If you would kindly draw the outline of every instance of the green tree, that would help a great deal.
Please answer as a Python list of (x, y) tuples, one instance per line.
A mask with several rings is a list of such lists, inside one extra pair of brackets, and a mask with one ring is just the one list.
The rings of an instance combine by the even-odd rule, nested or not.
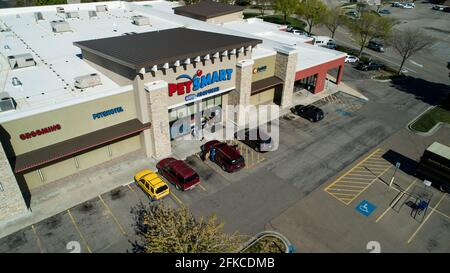
[(420, 29), (415, 29), (409, 28), (403, 31), (397, 31), (391, 36), (390, 41), (391, 46), (398, 52), (402, 59), (397, 75), (401, 73), (403, 66), (406, 60), (418, 52), (430, 47), (431, 45), (435, 43), (435, 39), (424, 32)]
[(297, 6), (296, 14), (303, 18), (307, 22), (308, 26), (308, 33), (311, 34), (312, 27), (323, 23), (326, 16), (328, 10), (324, 3), (320, 0), (304, 0)]
[(266, 10), (273, 6), (274, 2), (274, 0), (255, 0), (256, 8), (260, 10), (261, 16), (264, 16)]
[(33, 5), (36, 6), (51, 5), (62, 4), (66, 4), (67, 2), (67, 0), (33, 0)]
[(348, 25), (353, 37), (357, 42), (360, 47), (358, 55), (360, 58), (366, 45), (367, 46), (368, 42), (372, 39), (376, 38), (385, 40), (389, 37), (392, 27), (395, 22), (389, 18), (383, 17), (370, 13), (362, 13), (358, 19), (349, 21)]
[(331, 32), (331, 37), (334, 38), (335, 34), (335, 33), (340, 26), (344, 25), (346, 21), (346, 17), (343, 14), (342, 10), (338, 11), (328, 10), (324, 17), (324, 24), (327, 29)]
[(298, 0), (275, 0), (275, 4), (274, 8), (275, 12), (283, 15), (283, 19), (284, 23), (288, 23), (287, 22), (288, 17), (294, 13), (298, 5)]
[(142, 236), (143, 244), (139, 246), (135, 245), (135, 249), (148, 253), (200, 253), (235, 252), (241, 249), (243, 244), (247, 238), (236, 233), (230, 234), (223, 232), (223, 223), (217, 221), (217, 217), (212, 215), (205, 219), (203, 217), (197, 218), (185, 207), (175, 209), (166, 207), (162, 204), (147, 206), (141, 204), (133, 209), (135, 216), (137, 234)]
[(184, 0), (182, 1), (186, 4), (184, 5), (189, 5), (196, 4), (200, 2), (200, 0)]

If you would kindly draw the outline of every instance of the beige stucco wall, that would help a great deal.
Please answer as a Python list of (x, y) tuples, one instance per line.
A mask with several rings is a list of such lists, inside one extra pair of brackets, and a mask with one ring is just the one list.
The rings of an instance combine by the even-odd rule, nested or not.
[(242, 12), (238, 12), (224, 15), (212, 18), (207, 19), (206, 22), (208, 22), (216, 24), (220, 24), (233, 21), (239, 20), (243, 19), (243, 12), (241, 11)]
[[(274, 53), (274, 55), (257, 59), (254, 60), (253, 71), (253, 75), (252, 80), (253, 82), (261, 80), (275, 75), (275, 66), (276, 56)], [(255, 74), (255, 69), (256, 69), (263, 66), (267, 67), (265, 71), (257, 72)]]
[[(95, 100), (32, 116), (4, 123), (0, 125), (6, 130), (10, 137), (10, 141), (16, 155), (18, 155), (47, 146), (69, 139), (118, 124), (136, 118), (136, 112), (133, 92), (128, 92)], [(29, 132), (54, 125), (59, 123), (62, 129), (25, 140), (20, 139), (20, 134)], [(117, 107), (121, 107), (125, 111), (97, 119), (93, 119), (92, 114), (112, 109)]]

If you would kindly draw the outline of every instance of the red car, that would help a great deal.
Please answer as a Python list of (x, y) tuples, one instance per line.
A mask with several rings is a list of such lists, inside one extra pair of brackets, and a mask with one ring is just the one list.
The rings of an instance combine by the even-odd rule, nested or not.
[(236, 147), (228, 145), (227, 143), (222, 142), (215, 140), (213, 140), (208, 142), (201, 146), (201, 157), (204, 158), (209, 152), (209, 158), (218, 165), (225, 171), (230, 172), (230, 173), (241, 169), (245, 167), (245, 160), (241, 155)]
[(185, 191), (193, 188), (200, 183), (200, 179), (198, 174), (189, 166), (183, 161), (170, 157), (164, 159), (157, 163), (156, 167), (157, 167), (159, 173), (167, 179), (170, 183), (174, 184), (177, 189)]

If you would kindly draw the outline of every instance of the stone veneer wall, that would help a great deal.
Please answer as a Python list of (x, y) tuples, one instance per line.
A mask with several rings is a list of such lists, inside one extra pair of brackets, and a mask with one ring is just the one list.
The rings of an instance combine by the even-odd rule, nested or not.
[(153, 141), (152, 140), (153, 145), (154, 157), (159, 158), (165, 157), (171, 154), (171, 146), (169, 128), (168, 101), (168, 84), (164, 81), (155, 81), (155, 82), (146, 84), (147, 102), (151, 126), (150, 130)]
[(245, 125), (246, 121), (246, 114), (245, 110), (250, 104), (251, 91), (251, 87), (253, 72), (253, 68), (254, 60), (243, 60), (238, 62), (236, 66), (236, 86), (235, 90), (230, 93), (229, 98), (229, 104), (237, 106), (238, 111), (234, 117), (235, 122), (240, 126)]
[(0, 181), (1, 185), (0, 192), (0, 221), (19, 215), (27, 211), (27, 208), (22, 194), (20, 190), (2, 145), (0, 145)]
[(298, 53), (295, 51), (287, 52), (283, 52), (279, 51), (276, 56), (275, 71), (275, 76), (281, 78), (284, 82), (281, 97), (281, 103), (280, 108), (286, 108), (292, 106), (293, 92), (296, 72), (297, 58)]

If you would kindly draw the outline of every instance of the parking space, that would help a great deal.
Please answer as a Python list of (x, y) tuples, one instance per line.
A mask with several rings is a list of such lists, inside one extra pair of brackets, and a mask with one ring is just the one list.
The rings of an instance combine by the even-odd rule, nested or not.
[(346, 172), (331, 183), (323, 190), (335, 198), (347, 205), (351, 203), (373, 183), (377, 180), (393, 166), (391, 164), (382, 158), (384, 151), (381, 149), (377, 149), (360, 161)]
[(264, 154), (256, 151), (252, 148), (242, 142), (235, 139), (236, 140), (227, 140), (226, 142), (230, 145), (237, 145), (240, 152), (243, 157), (244, 157), (246, 166), (245, 165), (245, 169), (253, 168), (254, 167), (265, 160)]

